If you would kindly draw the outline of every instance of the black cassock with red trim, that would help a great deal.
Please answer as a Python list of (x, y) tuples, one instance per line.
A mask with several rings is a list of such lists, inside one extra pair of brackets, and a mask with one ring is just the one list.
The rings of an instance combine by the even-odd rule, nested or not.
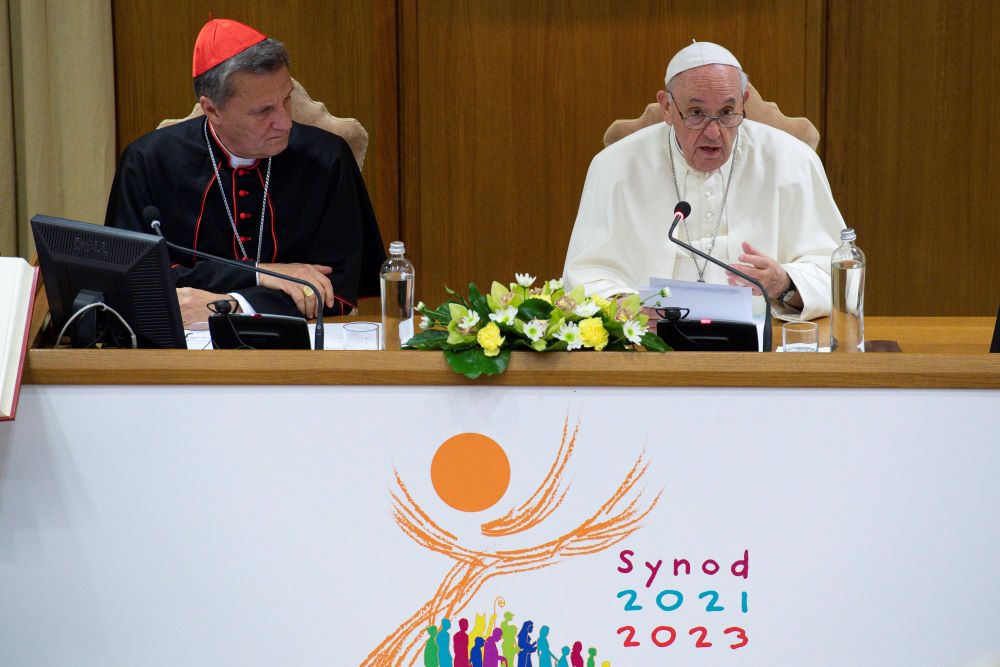
[[(260, 247), (260, 263), (317, 263), (334, 269), (330, 276), (338, 301), (325, 311), (328, 316), (347, 313), (360, 298), (379, 295), (379, 269), (386, 256), (366, 187), (350, 148), (342, 138), (315, 127), (293, 123), (287, 148), (272, 159), (267, 206), (263, 208), (268, 159), (244, 168), (231, 168), (226, 151), (209, 131), (221, 181), (246, 258), (242, 252), (225, 206), (206, 143), (203, 116), (152, 132), (131, 143), (123, 153), (111, 190), (105, 225), (150, 233), (143, 222), (143, 208), (153, 205), (160, 210), (163, 233), (172, 243), (252, 264)], [(256, 286), (256, 274), (172, 251), (176, 287), (193, 287), (217, 293), (240, 292), (258, 312), (299, 315), (294, 303), (284, 292)]]

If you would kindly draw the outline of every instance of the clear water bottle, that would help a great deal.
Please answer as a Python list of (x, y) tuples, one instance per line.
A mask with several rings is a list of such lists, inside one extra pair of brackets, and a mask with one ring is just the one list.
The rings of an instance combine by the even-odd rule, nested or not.
[(864, 297), (866, 261), (864, 253), (855, 245), (856, 233), (851, 228), (841, 230), (842, 245), (831, 255), (832, 307), (830, 326), (830, 351), (841, 352), (864, 352)]
[(402, 241), (393, 241), (389, 246), (390, 257), (383, 264), (380, 271), (382, 312), (382, 328), (381, 349), (386, 350), (400, 349), (401, 345), (410, 339), (413, 335), (414, 280), (415, 272), (413, 264), (404, 256), (405, 247)]

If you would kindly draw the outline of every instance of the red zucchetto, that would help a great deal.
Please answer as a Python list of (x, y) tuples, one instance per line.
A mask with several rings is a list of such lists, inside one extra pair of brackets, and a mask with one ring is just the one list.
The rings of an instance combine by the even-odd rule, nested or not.
[(266, 35), (246, 25), (230, 19), (213, 19), (208, 21), (198, 34), (193, 55), (193, 78), (199, 76), (217, 65), (266, 39)]

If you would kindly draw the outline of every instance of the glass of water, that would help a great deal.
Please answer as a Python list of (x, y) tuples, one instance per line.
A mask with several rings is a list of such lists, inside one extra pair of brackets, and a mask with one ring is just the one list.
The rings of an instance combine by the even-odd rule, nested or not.
[(799, 321), (785, 322), (782, 328), (782, 352), (818, 352), (818, 326), (817, 322)]

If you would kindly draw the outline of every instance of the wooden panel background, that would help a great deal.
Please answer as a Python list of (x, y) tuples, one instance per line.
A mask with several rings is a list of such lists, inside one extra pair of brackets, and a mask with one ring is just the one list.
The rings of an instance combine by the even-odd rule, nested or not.
[(830, 3), (826, 167), (839, 205), (849, 225), (855, 226), (870, 265), (865, 310), (879, 314), (995, 315), (1000, 301), (1000, 234), (997, 223), (1000, 206), (1000, 54), (1000, 3), (983, 0), (839, 0)]
[(988, 119), (1000, 90), (1000, 6), (987, 0), (836, 0), (639, 0), (622, 4), (596, 0), (398, 0), (274, 3), (257, 0), (114, 0), (119, 147), (155, 126), (162, 117), (186, 115), (194, 102), (189, 75), (193, 39), (210, 12), (245, 21), (286, 42), (293, 58), (293, 74), (337, 115), (358, 117), (372, 137), (364, 171), (386, 241), (403, 238), (418, 268), (418, 297), (430, 302), (444, 298), (443, 286), (511, 279), (515, 270), (546, 277), (560, 274), (587, 167), (612, 119), (636, 116), (658, 91), (669, 56), (692, 38), (722, 42), (740, 58), (757, 88), (790, 115), (806, 115), (821, 129), (821, 148), (836, 199), (869, 258), (868, 313), (910, 315), (994, 315), (1000, 296), (997, 234), (993, 220), (1000, 201), (1000, 125)]

